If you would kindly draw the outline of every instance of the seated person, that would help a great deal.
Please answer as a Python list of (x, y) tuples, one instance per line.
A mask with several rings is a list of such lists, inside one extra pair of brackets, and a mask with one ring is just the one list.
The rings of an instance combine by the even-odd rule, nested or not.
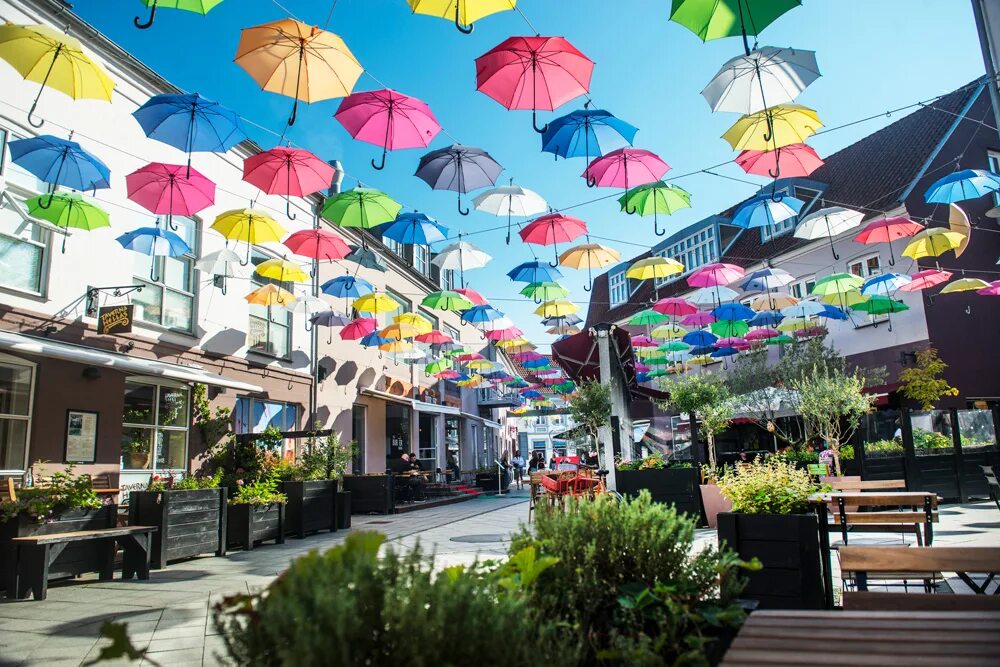
[(418, 472), (423, 470), (422, 466), (419, 461), (415, 453), (411, 452), (409, 455), (409, 468), (410, 470)]

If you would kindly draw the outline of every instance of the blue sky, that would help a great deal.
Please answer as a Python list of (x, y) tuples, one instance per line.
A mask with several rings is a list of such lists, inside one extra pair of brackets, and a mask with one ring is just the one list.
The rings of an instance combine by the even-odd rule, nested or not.
[[(737, 119), (734, 114), (713, 114), (699, 92), (723, 63), (743, 50), (739, 38), (703, 43), (690, 32), (668, 20), (670, 0), (521, 0), (518, 6), (541, 35), (563, 35), (596, 63), (591, 89), (593, 102), (640, 128), (634, 145), (657, 152), (672, 168), (665, 179), (733, 159), (736, 155), (719, 136)], [(564, 208), (613, 191), (587, 188), (580, 174), (585, 166), (582, 158), (554, 161), (552, 154), (540, 152), (540, 137), (531, 128), (530, 112), (508, 111), (475, 89), (475, 58), (509, 36), (535, 33), (516, 11), (481, 20), (472, 36), (462, 35), (447, 21), (411, 14), (404, 0), (337, 0), (328, 29), (342, 36), (370, 75), (362, 75), (356, 90), (389, 87), (427, 101), (446, 131), (462, 143), (483, 147), (508, 170), (500, 177), (537, 191), (555, 208)], [(816, 109), (829, 128), (948, 92), (982, 75), (984, 69), (970, 3), (966, 0), (807, 0), (763, 31), (759, 44), (815, 50), (823, 74), (796, 101)], [(242, 28), (286, 17), (285, 7), (299, 20), (324, 26), (333, 0), (225, 1), (205, 17), (162, 9), (152, 30), (137, 31), (131, 17), (146, 14), (140, 3), (79, 0), (73, 4), (79, 14), (178, 87), (216, 99), (253, 122), (281, 132), (292, 100), (263, 91), (232, 60)], [(504, 275), (513, 265), (531, 259), (531, 251), (515, 237), (508, 248), (503, 230), (479, 233), (505, 221), (476, 211), (465, 218), (457, 214), (454, 192), (434, 191), (413, 175), (422, 150), (391, 152), (386, 170), (377, 173), (368, 162), (382, 150), (353, 140), (333, 118), (338, 99), (303, 106), (288, 138), (327, 159), (341, 159), (346, 171), (345, 188), (359, 181), (387, 192), (405, 206), (425, 212), (495, 256), (488, 268), (466, 274), (466, 281), (508, 314), (546, 351), (553, 337), (544, 334), (531, 302), (518, 296), (519, 287)], [(587, 223), (592, 234), (629, 257), (656, 243), (651, 218), (624, 215), (613, 198), (571, 210)], [(672, 233), (753, 194), (755, 187), (700, 173), (676, 182), (692, 193), (692, 208), (666, 219)], [(816, 137), (809, 142), (824, 157), (900, 117), (880, 118)], [(564, 282), (584, 315), (586, 273), (566, 269)], [(252, 127), (250, 135), (266, 148), (274, 145), (277, 137)], [(732, 163), (717, 172), (747, 178)], [(552, 117), (583, 106), (580, 99), (557, 110)], [(443, 147), (453, 141), (442, 132), (430, 148)], [(551, 258), (551, 248), (537, 248), (539, 257)]]

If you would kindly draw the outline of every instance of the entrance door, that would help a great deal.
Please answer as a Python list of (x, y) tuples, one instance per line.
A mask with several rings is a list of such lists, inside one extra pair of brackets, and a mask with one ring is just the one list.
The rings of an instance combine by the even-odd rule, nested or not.
[(437, 456), (437, 415), (432, 413), (420, 412), (418, 419), (418, 459), (421, 465), (424, 470), (434, 471), (438, 467)]
[(366, 431), (366, 425), (367, 411), (365, 406), (361, 405), (354, 405), (352, 408), (352, 438), (356, 444), (356, 448), (352, 460), (352, 474), (361, 475), (365, 473)]
[(386, 402), (386, 423), (385, 427), (386, 439), (386, 468), (396, 470), (401, 464), (401, 458), (404, 453), (409, 453), (410, 437), (410, 408), (393, 402)]

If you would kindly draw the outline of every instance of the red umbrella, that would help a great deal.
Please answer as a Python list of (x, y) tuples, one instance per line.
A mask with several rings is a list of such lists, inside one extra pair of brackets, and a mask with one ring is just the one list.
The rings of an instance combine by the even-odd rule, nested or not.
[(946, 282), (952, 278), (952, 272), (934, 269), (927, 269), (915, 273), (911, 275), (911, 282), (899, 287), (899, 291), (912, 292), (927, 289)]
[(126, 176), (127, 192), (128, 198), (134, 201), (153, 213), (168, 215), (167, 221), (171, 229), (177, 229), (172, 224), (172, 215), (191, 216), (213, 204), (215, 195), (216, 185), (196, 170), (185, 166), (160, 163), (151, 163)]
[(465, 363), (470, 361), (481, 360), (486, 359), (483, 355), (479, 353), (464, 353), (456, 357), (456, 360), (461, 363)]
[(671, 168), (659, 156), (647, 150), (632, 148), (623, 148), (611, 152), (592, 161), (582, 174), (590, 187), (621, 187), (625, 189), (658, 181)]
[(344, 326), (340, 333), (341, 338), (345, 340), (358, 340), (375, 331), (377, 327), (377, 321), (373, 318), (357, 318)]
[(453, 341), (452, 337), (437, 330), (433, 330), (427, 333), (418, 335), (413, 339), (418, 342), (430, 344), (441, 344), (454, 342)]
[(295, 215), (291, 213), (288, 196), (304, 197), (319, 191), (329, 188), (336, 172), (334, 168), (307, 150), (279, 146), (247, 158), (244, 162), (243, 180), (256, 186), (266, 193), (286, 196), (286, 216), (295, 220)]
[(459, 293), (475, 305), (487, 305), (488, 303), (486, 299), (479, 293), (475, 290), (465, 287), (467, 288), (458, 288), (453, 290), (454, 292)]
[(716, 318), (711, 313), (705, 312), (698, 312), (682, 317), (680, 324), (686, 326), (695, 326), (699, 327), (708, 325), (716, 321)]
[(921, 225), (906, 217), (898, 216), (896, 217), (887, 217), (872, 222), (865, 226), (859, 234), (854, 237), (854, 241), (865, 244), (889, 243), (890, 255), (890, 265), (895, 265), (891, 242), (898, 239), (911, 237), (925, 228)]
[(443, 380), (452, 380), (461, 377), (461, 374), (451, 369), (446, 369), (434, 374), (435, 378)]
[(654, 341), (649, 337), (644, 335), (636, 335), (631, 337), (631, 342), (632, 346), (637, 348), (642, 347), (655, 347), (659, 344)]
[(420, 100), (389, 89), (354, 93), (344, 98), (334, 116), (355, 139), (383, 147), (382, 163), (377, 165), (372, 158), (371, 165), (378, 170), (384, 169), (387, 150), (426, 147), (442, 129), (427, 104)]
[(524, 36), (511, 37), (476, 59), (477, 77), (477, 89), (509, 109), (532, 110), (534, 130), (542, 134), (548, 127), (537, 127), (536, 110), (552, 110), (573, 99), (588, 92), (594, 63), (565, 39), (561, 37)]
[(814, 149), (804, 143), (788, 145), (774, 150), (765, 151), (757, 150), (746, 150), (740, 153), (735, 161), (746, 173), (774, 178), (783, 177), (806, 177), (825, 163)]
[(652, 307), (653, 310), (662, 314), (674, 316), (686, 316), (698, 312), (698, 308), (683, 298), (670, 297), (658, 300)]
[(522, 330), (515, 326), (487, 331), (485, 335), (488, 340), (495, 341), (512, 340), (520, 337), (524, 334)]
[[(539, 217), (520, 230), (519, 234), (524, 242), (540, 245), (551, 245), (555, 246), (560, 242), (569, 242), (587, 233), (587, 227), (585, 222), (577, 218), (559, 213), (551, 213)], [(550, 266), (554, 267), (558, 266), (558, 248), (555, 249), (556, 263), (550, 262)]]
[(297, 231), (284, 240), (283, 244), (291, 250), (294, 254), (318, 260), (339, 260), (350, 254), (351, 249), (339, 236), (328, 230), (320, 228)]

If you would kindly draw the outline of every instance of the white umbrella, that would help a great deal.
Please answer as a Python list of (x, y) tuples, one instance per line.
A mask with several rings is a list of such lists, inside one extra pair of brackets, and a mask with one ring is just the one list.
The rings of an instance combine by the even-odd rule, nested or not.
[(465, 270), (483, 268), (492, 260), (491, 256), (473, 244), (461, 241), (447, 245), (431, 262), (443, 270), (457, 270), (463, 273)]
[(833, 244), (833, 238), (848, 230), (858, 227), (864, 219), (864, 213), (840, 206), (833, 206), (820, 209), (809, 214), (800, 221), (794, 232), (794, 237), (809, 240), (814, 240), (825, 238), (829, 240), (834, 259), (839, 259)]
[(698, 307), (708, 306), (716, 306), (725, 301), (730, 301), (739, 295), (736, 291), (724, 286), (703, 287), (684, 297), (690, 302)]
[(509, 328), (515, 326), (514, 322), (507, 316), (503, 316), (492, 320), (478, 323), (474, 323), (474, 326), (483, 332)]
[(510, 244), (510, 220), (512, 216), (523, 217), (530, 217), (547, 211), (548, 207), (547, 202), (537, 193), (531, 190), (517, 186), (511, 185), (492, 188), (475, 197), (473, 201), (476, 209), (499, 217), (507, 216), (507, 244)]
[(298, 297), (293, 303), (282, 305), (285, 309), (293, 313), (305, 315), (308, 318), (314, 314), (326, 311), (330, 309), (329, 305), (324, 301), (318, 298), (310, 296)]
[(215, 284), (221, 288), (222, 293), (226, 294), (226, 282), (228, 278), (249, 279), (253, 267), (242, 265), (240, 257), (233, 251), (227, 248), (205, 255), (195, 263), (197, 269), (209, 275), (221, 277), (221, 281)]
[(796, 305), (783, 308), (780, 311), (783, 316), (790, 318), (801, 318), (805, 319), (811, 316), (819, 315), (825, 313), (826, 311), (823, 305), (814, 301), (799, 301)]
[(792, 102), (808, 85), (820, 76), (814, 52), (789, 48), (761, 47), (746, 55), (741, 55), (726, 62), (702, 92), (714, 112), (725, 111), (748, 115), (776, 105)]

